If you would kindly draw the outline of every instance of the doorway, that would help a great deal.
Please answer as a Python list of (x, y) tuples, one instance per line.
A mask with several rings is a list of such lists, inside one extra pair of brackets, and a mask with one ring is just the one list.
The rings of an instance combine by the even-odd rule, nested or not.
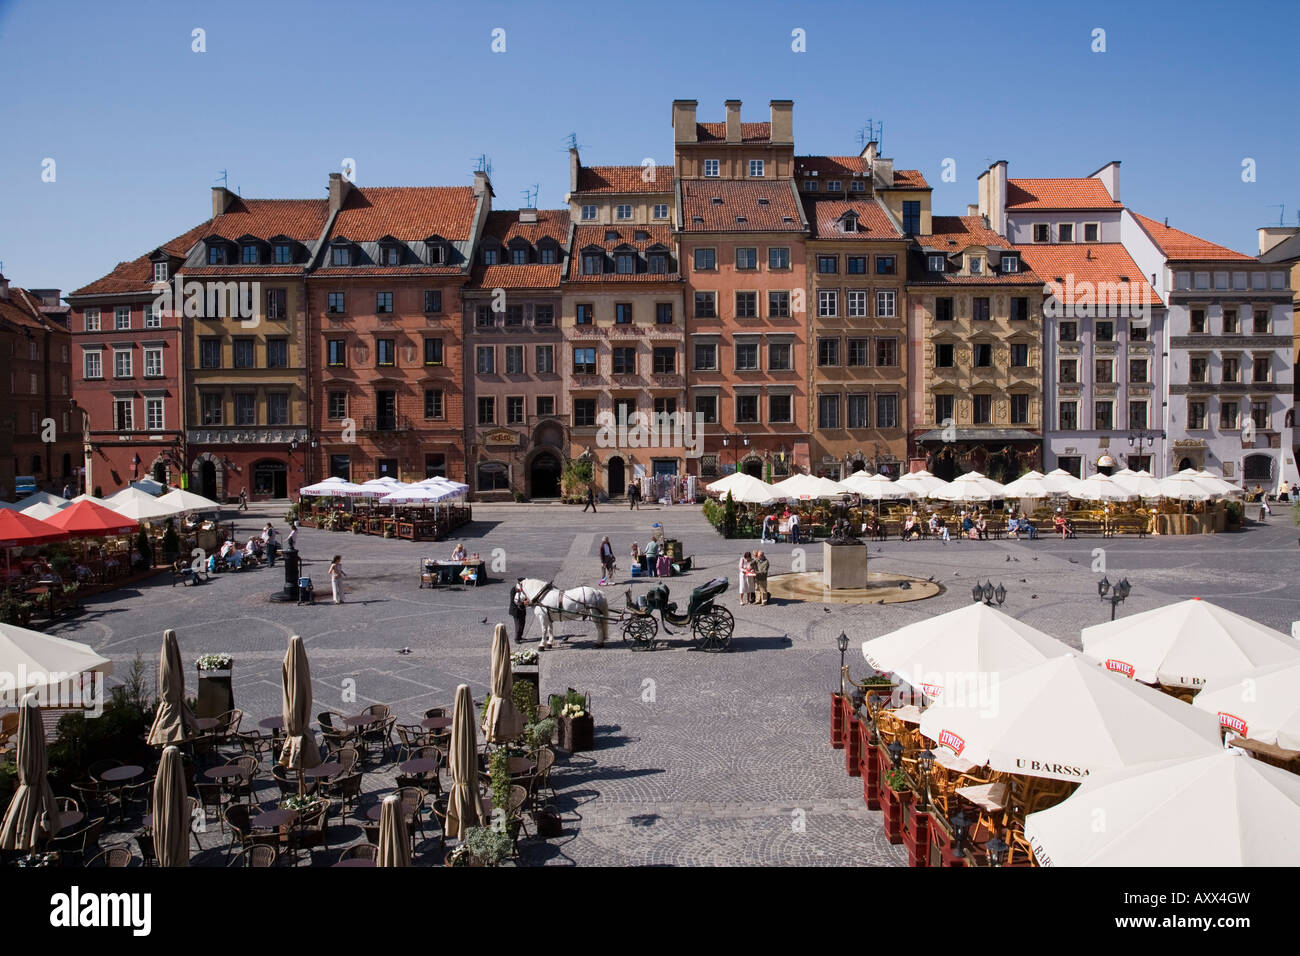
[(763, 464), (761, 460), (757, 458), (752, 458), (745, 460), (742, 464), (742, 470), (745, 474), (762, 480), (763, 468)]
[(1191, 470), (1195, 470), (1192, 460), (1188, 457), (1184, 457), (1180, 460), (1177, 471)]
[(608, 494), (611, 498), (622, 496), (625, 491), (626, 482), (625, 475), (625, 465), (622, 458), (617, 456), (610, 459), (608, 466), (608, 478), (607, 482)]
[(152, 479), (163, 485), (167, 485), (167, 465), (161, 460), (154, 463), (151, 473)]
[(530, 497), (534, 499), (558, 498), (560, 494), (561, 463), (556, 455), (548, 451), (537, 453), (529, 467), (529, 475)]
[(275, 460), (258, 462), (253, 467), (253, 488), (252, 492), (255, 497), (280, 499), (288, 497), (287, 488), (287, 467), (285, 463)]
[(199, 494), (211, 500), (217, 500), (217, 485), (215, 464), (210, 460), (205, 460), (200, 463), (199, 470), (199, 483), (200, 487)]

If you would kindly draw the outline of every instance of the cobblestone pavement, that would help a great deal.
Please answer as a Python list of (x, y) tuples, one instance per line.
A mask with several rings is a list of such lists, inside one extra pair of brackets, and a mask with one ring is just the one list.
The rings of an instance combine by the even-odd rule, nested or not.
[[(90, 602), (87, 615), (58, 629), (113, 658), (120, 676), (142, 652), (152, 681), (162, 629), (175, 626), (186, 663), (205, 652), (233, 653), (235, 697), (250, 723), (279, 712), (280, 668), (287, 636), (299, 633), (308, 647), (317, 710), (358, 711), (371, 702), (388, 703), (403, 723), (435, 705), (450, 705), (457, 683), (469, 682), (477, 700), (487, 689), (492, 624), (506, 620), (507, 583), (520, 575), (553, 579), (560, 585), (596, 584), (600, 536), (609, 534), (623, 569), (608, 596), (617, 607), (627, 586), (641, 594), (647, 584), (628, 579), (626, 554), (633, 537), (644, 546), (656, 520), (695, 558), (696, 571), (671, 582), (673, 599), (684, 604), (691, 588), (718, 574), (734, 582), (722, 601), (737, 617), (733, 650), (720, 654), (694, 651), (684, 635), (659, 651), (632, 651), (612, 628), (610, 646), (597, 650), (589, 622), (559, 622), (557, 650), (542, 655), (542, 693), (573, 687), (591, 693), (598, 749), (561, 760), (552, 776), (566, 829), (562, 838), (522, 845), (522, 863), (555, 865), (814, 864), (902, 865), (905, 855), (883, 839), (878, 814), (865, 810), (859, 781), (844, 773), (841, 753), (829, 747), (829, 692), (837, 680), (836, 637), (843, 629), (854, 643), (967, 603), (976, 580), (1007, 586), (1007, 613), (1076, 645), (1081, 627), (1108, 619), (1111, 609), (1096, 596), (1101, 564), (1112, 581), (1128, 576), (1134, 588), (1120, 616), (1198, 595), (1287, 632), (1300, 611), (1296, 597), (1297, 531), (1284, 514), (1242, 533), (1191, 538), (870, 544), (873, 568), (935, 579), (945, 590), (932, 600), (891, 606), (798, 604), (740, 607), (734, 589), (737, 559), (754, 541), (723, 541), (694, 507), (652, 508), (601, 507), (595, 516), (561, 505), (475, 505), (475, 522), (450, 541), (427, 545), (304, 529), (299, 544), (321, 595), (329, 556), (341, 552), (349, 575), (347, 604), (300, 607), (268, 602), (284, 581), (280, 568), (221, 575), (200, 587), (171, 587), (167, 576)], [(481, 588), (418, 590), (419, 559), (448, 555), (456, 539), (491, 562), (494, 550), (506, 569)], [(769, 545), (773, 573), (821, 568), (821, 546)], [(392, 786), (391, 763), (366, 777), (370, 798)], [(208, 832), (202, 862), (222, 862), (224, 836)], [(254, 511), (237, 519), (246, 531), (284, 513)], [(333, 827), (332, 848), (360, 838), (358, 827)], [(419, 862), (438, 863), (435, 842), (422, 844)], [(530, 618), (527, 645), (535, 646), (538, 625)], [(850, 650), (855, 675), (865, 668), (858, 653)]]

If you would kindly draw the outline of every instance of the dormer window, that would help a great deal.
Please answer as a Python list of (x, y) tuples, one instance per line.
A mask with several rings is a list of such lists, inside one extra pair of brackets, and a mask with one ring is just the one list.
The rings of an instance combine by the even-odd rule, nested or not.
[(859, 179), (855, 179), (850, 182), (850, 192), (865, 192), (866, 188), (866, 181)]
[(435, 265), (441, 265), (445, 263), (446, 259), (446, 254), (445, 247), (439, 243), (427, 243), (430, 264)]
[(940, 254), (930, 254), (927, 259), (928, 272), (944, 272), (946, 257)]
[(636, 257), (634, 253), (626, 252), (621, 252), (616, 255), (616, 273), (623, 275), (628, 275), (635, 274), (636, 270)]
[(168, 281), (168, 263), (165, 261), (161, 262), (155, 262), (153, 265), (153, 282), (164, 282)]
[(817, 180), (807, 179), (804, 182), (804, 190), (808, 192), (814, 192), (818, 191), (818, 184)]
[(293, 259), (291, 246), (287, 243), (279, 243), (274, 246), (274, 262), (277, 264), (291, 264)]
[(1011, 255), (1003, 255), (1001, 258), (1001, 271), (1004, 273), (1017, 273), (1019, 270), (1019, 260), (1017, 256)]
[(581, 271), (583, 275), (598, 275), (603, 273), (604, 269), (604, 255), (602, 251), (598, 250), (587, 250), (583, 252), (581, 262), (582, 266)]
[(982, 270), (983, 262), (982, 257), (976, 256), (970, 256), (968, 259), (968, 263), (969, 273), (972, 275), (978, 275), (982, 274)]
[(558, 260), (556, 247), (547, 245), (549, 246), (542, 246), (539, 250), (539, 260), (541, 264), (556, 264)]
[(257, 245), (249, 243), (242, 246), (241, 264), (260, 264), (260, 251)]
[(481, 253), (482, 263), (485, 265), (496, 265), (499, 260), (499, 250), (494, 247), (484, 247)]
[(857, 217), (851, 213), (845, 215), (841, 221), (841, 228), (844, 233), (853, 233), (857, 232), (857, 228), (858, 222)]
[(723, 205), (723, 200), (720, 196), (711, 197), (711, 204), (716, 205)]
[(703, 225), (704, 221), (703, 217), (697, 215), (692, 217), (692, 224), (696, 224)]
[(653, 274), (666, 274), (668, 270), (668, 256), (664, 253), (651, 253), (648, 258), (649, 272)]
[(745, 224), (748, 222), (747, 217), (743, 216), (737, 216), (735, 220), (737, 224)]
[(838, 192), (842, 191), (842, 185), (841, 181), (832, 180), (827, 182), (827, 192)]
[(223, 265), (227, 264), (227, 256), (225, 247), (220, 245), (213, 245), (208, 247), (208, 254), (207, 261), (209, 265)]
[(615, 230), (606, 230), (604, 234), (605, 241), (617, 241), (619, 238), (619, 233)]
[(760, 206), (766, 206), (770, 205), (770, 200), (766, 198), (759, 198), (756, 203)]
[(400, 266), (402, 259), (400, 247), (393, 245), (389, 245), (382, 248), (381, 253), (381, 264), (388, 266)]
[(641, 230), (635, 230), (634, 235), (634, 239), (637, 241), (646, 241), (650, 238), (648, 232)]
[(331, 266), (347, 266), (351, 265), (350, 248), (344, 245), (337, 245), (331, 248)]

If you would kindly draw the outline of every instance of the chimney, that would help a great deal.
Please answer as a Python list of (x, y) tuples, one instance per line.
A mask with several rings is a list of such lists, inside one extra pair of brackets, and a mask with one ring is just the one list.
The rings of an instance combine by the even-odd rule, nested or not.
[(968, 204), (967, 211), (967, 216), (980, 216), (984, 215), (980, 212), (980, 208), (978, 204)]
[(1300, 232), (1300, 227), (1292, 227), (1281, 226), (1277, 227), (1263, 227), (1258, 230), (1259, 250), (1258, 254), (1262, 255), (1284, 241)]
[(473, 195), (477, 197), (481, 196), (486, 192), (491, 195), (492, 191), (491, 186), (486, 171), (479, 170), (474, 173)]
[(227, 188), (218, 186), (212, 188), (212, 218), (214, 219), (224, 214), (236, 198), (234, 193), (230, 192)]
[(580, 166), (580, 160), (577, 148), (569, 148), (569, 161), (570, 193), (578, 191), (578, 181)]
[(0, 273), (0, 300), (8, 301), (10, 297), (9, 286), (9, 280)]
[(866, 162), (869, 167), (875, 160), (878, 154), (878, 145), (874, 140), (865, 145), (860, 155)]
[(341, 210), (353, 187), (352, 183), (343, 177), (340, 172), (332, 172), (329, 178), (329, 212), (332, 216)]
[(725, 104), (726, 118), (726, 142), (739, 144), (742, 140), (741, 131), (741, 100), (726, 100)]
[(697, 128), (697, 112), (698, 102), (694, 100), (674, 100), (672, 106), (672, 119), (674, 135), (674, 143), (693, 143), (698, 141)]
[(877, 184), (886, 189), (892, 188), (894, 182), (893, 169), (893, 158), (876, 157), (872, 166), (874, 171)]
[(988, 216), (991, 229), (1005, 237), (1007, 233), (1006, 208), (1008, 172), (1008, 162), (1000, 159), (988, 168), (987, 206), (982, 212)]
[(793, 145), (793, 131), (792, 122), (793, 100), (770, 100), (770, 140), (772, 144)]
[(534, 224), (538, 222), (538, 211), (534, 208), (525, 208), (519, 210), (519, 216), (518, 221), (521, 223), (530, 223)]
[(1114, 202), (1121, 202), (1120, 189), (1120, 161), (1112, 161), (1090, 175), (1090, 178), (1095, 178), (1101, 181)]

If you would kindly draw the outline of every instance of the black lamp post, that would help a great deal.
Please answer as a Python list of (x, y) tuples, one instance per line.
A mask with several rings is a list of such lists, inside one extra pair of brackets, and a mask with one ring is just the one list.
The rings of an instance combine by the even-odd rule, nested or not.
[(982, 602), (988, 606), (1001, 606), (1006, 601), (1007, 591), (1001, 583), (994, 588), (990, 580), (981, 586), (978, 582), (972, 587), (972, 599), (976, 602)]
[(1129, 595), (1131, 591), (1131, 585), (1126, 577), (1112, 586), (1107, 577), (1104, 577), (1098, 584), (1099, 597), (1103, 600), (1109, 600), (1112, 609), (1111, 620), (1114, 621), (1118, 604), (1122, 603)]
[(966, 838), (966, 830), (973, 822), (966, 810), (962, 809), (953, 815), (950, 822), (953, 828), (954, 842), (953, 855), (962, 858), (965, 854), (963, 846)]
[(992, 839), (985, 844), (985, 848), (988, 855), (989, 865), (993, 867), (999, 867), (1002, 863), (1002, 856), (1009, 848), (1008, 844), (1004, 842), (996, 832)]
[(840, 679), (841, 683), (840, 695), (843, 696), (845, 691), (845, 676), (844, 678), (845, 657), (849, 644), (849, 640), (845, 632), (841, 632), (837, 639), (837, 644), (841, 657)]
[(903, 745), (896, 739), (886, 747), (892, 762), (892, 766), (895, 770), (899, 768), (904, 751)]

